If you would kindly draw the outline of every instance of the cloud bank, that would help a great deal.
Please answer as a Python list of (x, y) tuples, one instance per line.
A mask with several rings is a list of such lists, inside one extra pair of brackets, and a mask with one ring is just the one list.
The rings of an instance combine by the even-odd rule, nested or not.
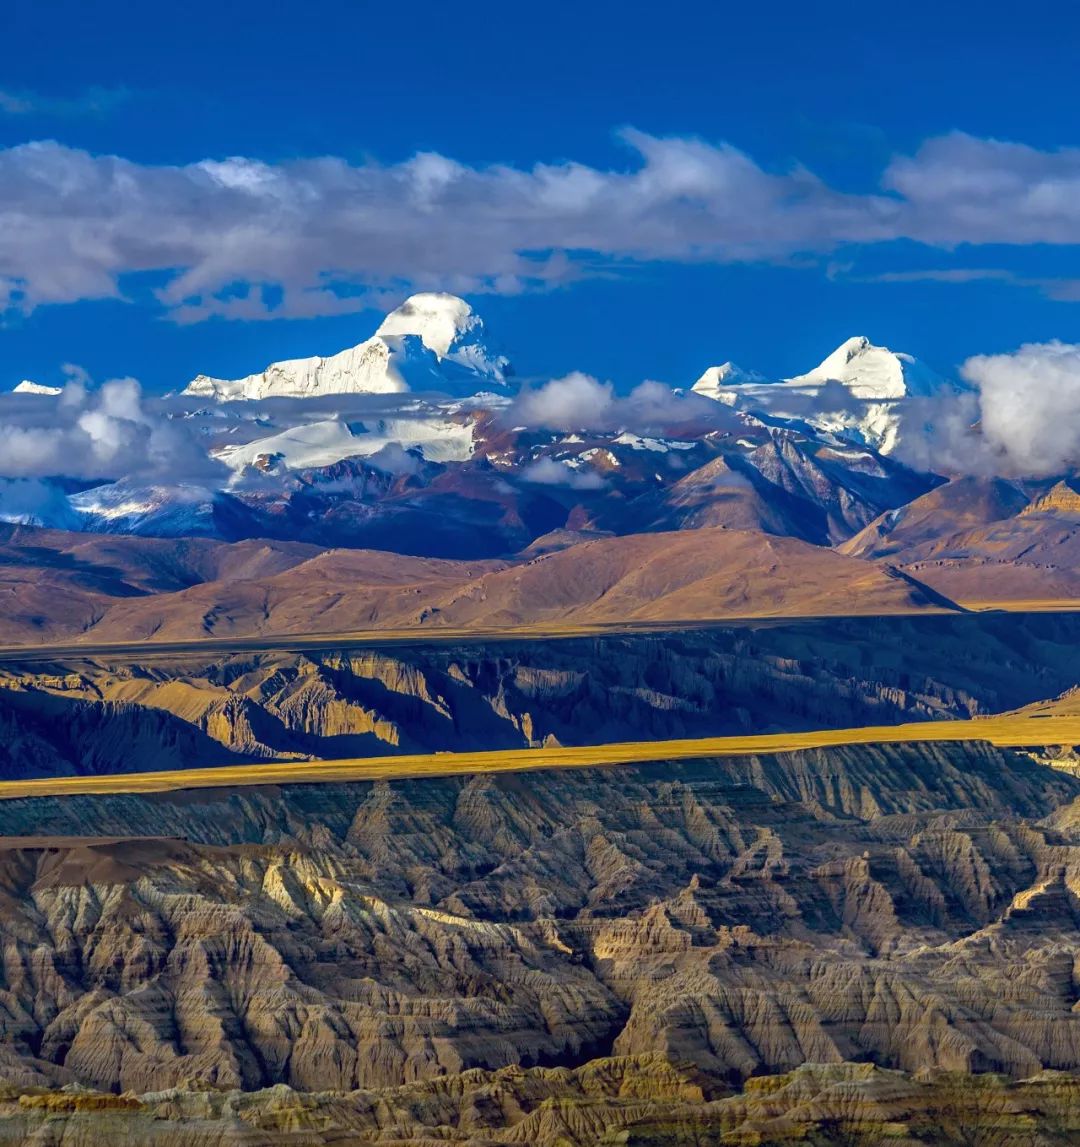
[(1025, 345), (1013, 354), (975, 356), (965, 363), (961, 372), (964, 378), (978, 387), (982, 435), (991, 449), (1024, 474), (1049, 475), (1080, 465), (1080, 346), (1057, 342)]
[[(632, 162), (626, 170), (605, 170), (571, 161), (523, 169), (504, 165), (470, 166), (438, 154), (422, 152), (399, 164), (354, 164), (332, 157), (271, 164), (248, 158), (209, 159), (183, 166), (153, 166), (40, 141), (0, 151), (0, 310), (123, 296), (126, 276), (149, 274), (159, 279), (158, 300), (175, 320), (192, 322), (215, 314), (237, 318), (316, 315), (362, 309), (374, 293), (415, 289), (508, 293), (567, 281), (615, 262), (772, 260), (827, 253), (840, 246), (907, 239), (945, 249), (961, 244), (1080, 244), (1080, 148), (1049, 151), (956, 133), (927, 141), (915, 154), (891, 161), (875, 194), (850, 194), (829, 186), (802, 166), (771, 172), (731, 145), (625, 131)], [(21, 97), (8, 95), (8, 111), (19, 112)]]
[(94, 390), (82, 369), (67, 365), (68, 380), (60, 397), (5, 395), (0, 406), (0, 476), (27, 479), (55, 476), (90, 479), (126, 476), (138, 479), (169, 478), (179, 481), (193, 476), (224, 473), (221, 467), (207, 459), (205, 449), (188, 426), (173, 421), (157, 401), (145, 401), (138, 381), (130, 378), (110, 380)]
[(941, 472), (959, 472), (1010, 477), (1047, 477), (1080, 467), (1080, 345), (1055, 342), (1024, 345), (1013, 353), (973, 356), (962, 365), (960, 375), (973, 388), (970, 392), (911, 402), (905, 420), (898, 457), (918, 469)]
[(613, 385), (581, 372), (572, 372), (564, 377), (551, 380), (539, 386), (523, 389), (502, 417), (505, 423), (563, 431), (594, 431), (631, 430), (643, 434), (661, 433), (681, 425), (698, 424), (704, 432), (712, 427), (732, 424), (735, 417), (728, 407), (691, 392), (676, 391), (662, 383), (646, 380), (625, 396), (616, 395)]

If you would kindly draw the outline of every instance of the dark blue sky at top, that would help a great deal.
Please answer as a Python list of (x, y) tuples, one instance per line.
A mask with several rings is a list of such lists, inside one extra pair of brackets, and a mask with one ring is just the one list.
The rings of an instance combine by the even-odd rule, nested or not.
[[(41, 112), (0, 116), (0, 147), (41, 138), (156, 165), (243, 154), (270, 161), (325, 154), (393, 162), (430, 149), (471, 164), (577, 160), (601, 168), (627, 165), (631, 158), (614, 133), (627, 124), (658, 135), (690, 134), (733, 144), (773, 171), (801, 162), (836, 188), (873, 191), (890, 156), (952, 129), (1049, 148), (1080, 145), (1080, 5), (1073, 3), (791, 3), (496, 3), (222, 0), (169, 5), (143, 2), (8, 0), (0, 14), (0, 91), (36, 93)], [(948, 370), (969, 355), (1056, 337), (1080, 342), (1080, 307), (1007, 283), (867, 283), (876, 273), (945, 264), (944, 258), (901, 243), (853, 253), (854, 269), (830, 277), (823, 266), (646, 264), (549, 292), (473, 298), (496, 340), (527, 376), (583, 369), (626, 386), (647, 377), (688, 384), (707, 365), (729, 358), (775, 376), (807, 369), (850, 334), (863, 334)], [(98, 378), (132, 373), (154, 390), (181, 384), (198, 371), (234, 377), (280, 357), (336, 351), (369, 335), (379, 319), (375, 312), (317, 319), (175, 325), (146, 297), (134, 302), (89, 302), (48, 306), (0, 324), (0, 388), (26, 377), (55, 382), (62, 362), (79, 362)], [(1077, 276), (1076, 248), (1006, 248), (965, 252), (963, 266), (1006, 267), (1023, 277)], [(68, 104), (94, 87), (112, 93), (99, 111), (75, 113)]]

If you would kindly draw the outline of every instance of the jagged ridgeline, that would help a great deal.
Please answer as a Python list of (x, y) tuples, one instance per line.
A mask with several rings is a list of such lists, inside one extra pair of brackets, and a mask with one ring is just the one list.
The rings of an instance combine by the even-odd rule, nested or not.
[(362, 1143), (527, 1143), (547, 1147), (734, 1142), (991, 1143), (1072, 1142), (1077, 1083), (1052, 1073), (1080, 1068), (1080, 1032), (1071, 967), (1080, 936), (1078, 780), (1028, 757), (976, 744), (922, 744), (477, 778), (3, 801), (0, 806), (4, 1010), (0, 1014), (0, 1141), (191, 1143)]
[(1057, 695), (1076, 684), (1074, 653), (1080, 622), (1075, 615), (1002, 615), (826, 619), (732, 625), (664, 633), (539, 641), (461, 642), (203, 654), (49, 658), (47, 654), (0, 664), (0, 770), (6, 779), (188, 768), (252, 762), (568, 745), (875, 725), (969, 717), (1006, 711)]

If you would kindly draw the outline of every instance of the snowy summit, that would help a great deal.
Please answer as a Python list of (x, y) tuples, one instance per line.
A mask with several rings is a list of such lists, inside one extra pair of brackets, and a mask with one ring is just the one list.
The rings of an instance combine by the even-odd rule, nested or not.
[(415, 294), (386, 316), (372, 337), (331, 357), (314, 357), (276, 362), (257, 374), (234, 380), (222, 380), (200, 374), (182, 393), (222, 401), (279, 397), (302, 398), (338, 394), (430, 392), (460, 397), (507, 388), (508, 360), (490, 352), (483, 342), (483, 322), (466, 301), (444, 292)]
[(873, 344), (864, 336), (849, 338), (812, 370), (782, 381), (766, 382), (729, 363), (707, 370), (692, 388), (698, 393), (744, 411), (767, 416), (773, 422), (790, 420), (869, 446), (887, 454), (895, 450), (900, 440), (905, 401), (915, 398), (926, 398), (950, 389), (960, 389), (908, 354)]
[(62, 388), (37, 383), (33, 381), (24, 379), (13, 388), (12, 393), (17, 394), (30, 394), (42, 396), (59, 396), (62, 392)]
[(717, 392), (731, 386), (749, 383), (762, 383), (766, 381), (765, 376), (753, 371), (746, 370), (731, 361), (708, 368), (694, 384), (693, 391), (708, 397), (717, 397)]
[(867, 400), (894, 400), (912, 396), (925, 397), (940, 391), (944, 379), (911, 355), (872, 344), (865, 336), (856, 336), (845, 341), (817, 367), (803, 375), (787, 380), (789, 386), (820, 386), (832, 381), (841, 383), (857, 398)]

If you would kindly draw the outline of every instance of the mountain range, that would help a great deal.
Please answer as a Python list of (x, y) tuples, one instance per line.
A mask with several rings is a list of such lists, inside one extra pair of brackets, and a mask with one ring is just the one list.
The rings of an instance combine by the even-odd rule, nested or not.
[[(1, 398), (10, 474), (0, 478), (0, 933), (5, 958), (0, 1038), (0, 1144), (132, 1142), (188, 1147), (292, 1143), (566, 1147), (930, 1143), (1015, 1147), (1076, 1142), (1080, 1037), (1075, 988), (1080, 900), (1080, 755), (1065, 738), (1080, 711), (1074, 654), (1080, 618), (1052, 607), (1080, 599), (1080, 484), (1071, 473), (1027, 477), (912, 465), (931, 420), (972, 409), (964, 388), (903, 354), (853, 338), (804, 375), (772, 381), (726, 361), (683, 389), (645, 382), (627, 395), (581, 373), (539, 383), (515, 376), (466, 302), (421, 294), (388, 315), (370, 338), (333, 356), (281, 362), (234, 381), (201, 376), (165, 398), (145, 398), (131, 380), (56, 388), (25, 382)], [(59, 434), (59, 473), (38, 463)]]
[[(1080, 590), (1080, 577), (1062, 556), (1079, 549), (1080, 503), (1068, 474), (1034, 480), (918, 470), (906, 463), (905, 438), (966, 385), (937, 374), (911, 356), (853, 337), (805, 374), (773, 381), (729, 363), (707, 369), (692, 387), (671, 389), (649, 382), (627, 397), (581, 375), (542, 384), (517, 381), (507, 358), (488, 346), (483, 321), (465, 301), (445, 294), (419, 294), (388, 314), (370, 338), (335, 355), (275, 363), (246, 378), (222, 380), (201, 375), (172, 396), (146, 402), (137, 417), (181, 436), (190, 457), (147, 476), (121, 472), (94, 477), (0, 478), (0, 519), (14, 526), (151, 539), (204, 538), (227, 544), (252, 539), (461, 562), (498, 561), (516, 569), (561, 550), (596, 578), (595, 556), (607, 546), (619, 567), (650, 550), (649, 536), (695, 535), (697, 542), (658, 543), (661, 552), (690, 554), (714, 571), (773, 537), (788, 545), (761, 561), (794, 563), (811, 580), (829, 568), (827, 555), (912, 578), (927, 601), (1061, 600)], [(66, 402), (63, 390), (22, 382), (8, 401), (39, 409)], [(735, 599), (727, 591), (679, 598), (695, 614), (732, 611)], [(545, 610), (512, 606), (505, 613), (521, 624), (536, 621)], [(448, 617), (446, 604), (431, 600), (429, 617)], [(761, 594), (750, 593), (745, 608), (761, 610)]]

